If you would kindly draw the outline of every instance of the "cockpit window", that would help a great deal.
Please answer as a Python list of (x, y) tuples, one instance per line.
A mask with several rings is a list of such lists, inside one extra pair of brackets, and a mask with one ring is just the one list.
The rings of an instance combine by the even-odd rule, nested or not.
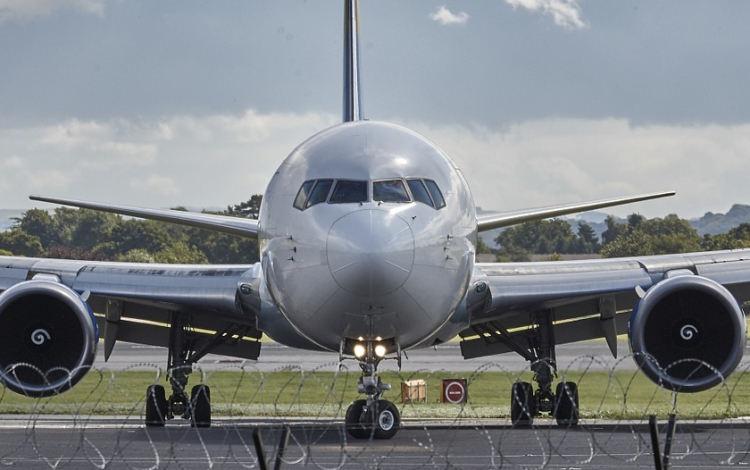
[(422, 180), (420, 179), (409, 179), (407, 183), (415, 201), (423, 203), (428, 205), (434, 207), (432, 200)]
[(324, 180), (318, 180), (314, 187), (307, 203), (305, 207), (309, 207), (313, 205), (325, 202), (328, 196), (331, 187), (333, 183), (333, 180), (328, 179)]
[(304, 182), (297, 194), (293, 206), (298, 209), (303, 210), (305, 207), (305, 203), (310, 192), (315, 182), (314, 180)]
[(410, 202), (410, 197), (402, 180), (398, 179), (394, 180), (377, 181), (373, 182), (373, 201), (392, 202)]
[[(317, 204), (326, 202), (331, 203), (363, 203), (368, 201), (368, 181), (321, 179), (305, 181), (301, 186), (293, 202), (293, 207), (303, 210)], [(406, 180), (400, 179), (380, 180), (372, 182), (372, 201), (379, 202), (409, 202), (413, 200), (430, 206), (438, 210), (446, 205), (441, 191), (433, 180), (418, 178), (411, 178)]]
[(365, 181), (358, 181), (338, 180), (329, 201), (331, 203), (345, 203), (366, 202), (368, 195), (368, 183)]
[(435, 208), (439, 209), (445, 206), (445, 201), (441, 192), (439, 188), (436, 183), (432, 180), (424, 180), (435, 204)]

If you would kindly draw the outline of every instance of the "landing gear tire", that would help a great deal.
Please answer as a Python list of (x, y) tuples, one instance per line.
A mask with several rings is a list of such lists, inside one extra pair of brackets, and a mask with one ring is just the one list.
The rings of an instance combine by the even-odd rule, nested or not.
[(163, 386), (159, 385), (152, 385), (148, 387), (146, 395), (146, 416), (145, 423), (147, 427), (162, 427), (165, 425), (167, 410), (167, 402), (165, 396), (165, 390)]
[(363, 413), (366, 402), (365, 400), (355, 400), (348, 408), (345, 417), (345, 424), (348, 434), (355, 439), (364, 439), (369, 437), (369, 432), (363, 424)]
[(395, 436), (400, 426), (400, 413), (394, 404), (386, 400), (380, 400), (376, 402), (376, 408), (374, 411), (374, 437), (377, 439), (389, 439)]
[(191, 393), (192, 419), (191, 426), (199, 428), (208, 428), (211, 424), (211, 411), (210, 390), (209, 386), (201, 384), (193, 387)]
[(535, 414), (535, 410), (533, 393), (533, 389), (531, 384), (527, 382), (517, 382), (512, 385), (511, 402), (511, 421), (514, 426), (530, 426), (533, 422), (533, 418)]
[(555, 409), (554, 414), (558, 425), (573, 426), (578, 425), (579, 419), (579, 402), (577, 384), (570, 382), (562, 382), (557, 384), (555, 402)]

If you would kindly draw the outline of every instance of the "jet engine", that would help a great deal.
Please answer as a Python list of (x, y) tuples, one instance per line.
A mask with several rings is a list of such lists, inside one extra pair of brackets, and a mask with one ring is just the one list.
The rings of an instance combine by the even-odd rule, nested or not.
[(637, 305), (631, 316), (629, 330), (630, 348), (636, 362), (645, 375), (659, 385), (670, 390), (682, 392), (699, 392), (720, 384), (734, 371), (743, 356), (746, 340), (746, 327), (745, 316), (737, 301), (727, 289), (713, 280), (698, 276), (686, 275), (667, 279), (650, 288)]
[(9, 389), (17, 393), (34, 397), (44, 397), (61, 393), (75, 385), (88, 371), (94, 360), (98, 338), (98, 327), (90, 307), (76, 292), (61, 283), (45, 280), (30, 280), (12, 286), (0, 294), (0, 380)]

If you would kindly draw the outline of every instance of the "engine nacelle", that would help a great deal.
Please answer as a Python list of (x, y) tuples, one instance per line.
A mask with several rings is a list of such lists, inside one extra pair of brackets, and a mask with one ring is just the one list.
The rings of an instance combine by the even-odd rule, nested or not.
[(636, 362), (645, 375), (662, 387), (679, 392), (699, 392), (720, 384), (734, 371), (743, 356), (746, 340), (746, 325), (745, 316), (737, 301), (725, 287), (709, 279), (697, 276), (686, 275), (667, 279), (650, 288), (634, 310), (630, 320), (629, 332), (630, 348)]
[(36, 397), (51, 396), (66, 391), (77, 383), (89, 370), (94, 361), (98, 339), (98, 327), (90, 307), (75, 291), (60, 283), (44, 280), (31, 280), (14, 285), (0, 294), (0, 379), (7, 388), (19, 394)]

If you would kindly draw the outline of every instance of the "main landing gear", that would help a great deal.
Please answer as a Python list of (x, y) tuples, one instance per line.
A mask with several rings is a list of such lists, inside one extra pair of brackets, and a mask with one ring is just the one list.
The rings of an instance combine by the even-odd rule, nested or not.
[(531, 383), (519, 381), (513, 384), (511, 392), (511, 420), (513, 425), (532, 425), (534, 417), (546, 413), (550, 413), (559, 425), (574, 426), (578, 424), (579, 418), (579, 402), (577, 386), (574, 382), (559, 382), (553, 395), (552, 390), (553, 377), (556, 376), (556, 364), (554, 354), (554, 343), (551, 311), (541, 311), (537, 313), (538, 326), (535, 341), (535, 355), (528, 358), (532, 361), (531, 368), (534, 373), (534, 380), (539, 385), (535, 393)]
[(356, 439), (389, 439), (395, 436), (400, 426), (400, 414), (396, 406), (389, 401), (381, 399), (383, 393), (391, 388), (390, 384), (383, 384), (377, 373), (377, 366), (385, 354), (384, 346), (368, 341), (369, 342), (354, 345), (354, 353), (359, 362), (362, 373), (358, 385), (358, 392), (365, 394), (366, 398), (354, 401), (347, 410), (345, 417), (345, 423), (348, 434)]
[(147, 388), (146, 397), (145, 423), (147, 427), (163, 427), (166, 420), (178, 417), (190, 420), (193, 427), (202, 428), (211, 427), (211, 404), (210, 389), (207, 385), (201, 384), (192, 387), (190, 395), (187, 394), (188, 377), (192, 370), (192, 365), (200, 359), (205, 353), (193, 353), (194, 342), (191, 337), (189, 326), (184, 315), (172, 313), (172, 322), (170, 332), (170, 337), (168, 367), (168, 378), (172, 391), (171, 395), (167, 399), (164, 386), (158, 385), (152, 385)]

